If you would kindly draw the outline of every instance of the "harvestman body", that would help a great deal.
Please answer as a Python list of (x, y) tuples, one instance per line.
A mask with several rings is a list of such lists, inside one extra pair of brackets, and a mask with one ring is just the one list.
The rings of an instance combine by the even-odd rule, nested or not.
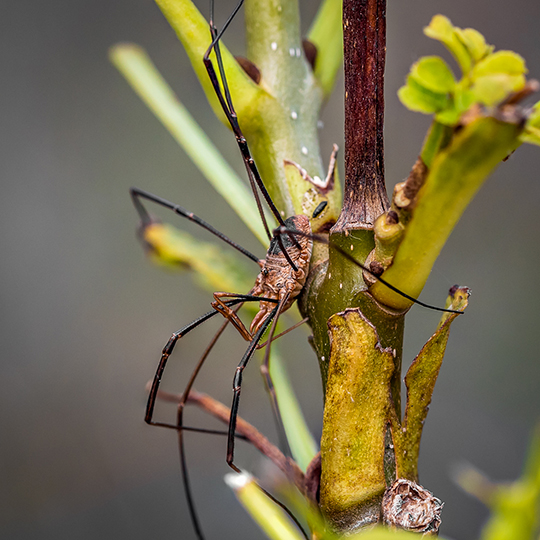
[(228, 307), (222, 302), (221, 298), (232, 297), (227, 293), (214, 293), (215, 300), (211, 305), (232, 322), (246, 340), (250, 341), (271, 314), (274, 308), (275, 301), (281, 304), (280, 313), (284, 312), (290, 308), (301, 291), (305, 283), (312, 249), (311, 230), (308, 216), (303, 215), (295, 215), (284, 221), (286, 228), (302, 234), (296, 243), (289, 237), (276, 236), (272, 239), (265, 259), (260, 261), (261, 270), (256, 279), (255, 285), (248, 294), (265, 298), (261, 300), (259, 309), (250, 326), (249, 332), (233, 310)]

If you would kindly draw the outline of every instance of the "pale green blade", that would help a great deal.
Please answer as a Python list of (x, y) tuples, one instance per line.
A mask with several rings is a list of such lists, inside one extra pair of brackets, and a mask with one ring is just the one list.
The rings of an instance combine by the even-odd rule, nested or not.
[(293, 457), (301, 469), (305, 472), (309, 464), (318, 452), (318, 448), (307, 426), (297, 399), (284, 366), (280, 355), (275, 344), (272, 347), (270, 366), (270, 373), (275, 390), (281, 417), (287, 438), (288, 443)]
[(311, 28), (308, 34), (308, 38), (317, 48), (317, 57), (315, 65), (315, 74), (320, 83), (327, 98), (331, 93), (343, 62), (343, 42), (342, 19), (342, 0), (325, 0), (321, 5)]
[(186, 109), (179, 101), (169, 86), (159, 73), (144, 50), (134, 44), (118, 44), (111, 49), (110, 54), (111, 61), (123, 75), (138, 95), (154, 113), (184, 150), (220, 195), (226, 200), (248, 227), (265, 246), (269, 243), (252, 195), (247, 187), (236, 174)]
[(252, 477), (245, 473), (230, 473), (225, 476), (225, 481), (234, 492), (246, 510), (270, 539), (275, 540), (305, 540), (303, 536), (282, 508), (276, 505), (258, 486)]

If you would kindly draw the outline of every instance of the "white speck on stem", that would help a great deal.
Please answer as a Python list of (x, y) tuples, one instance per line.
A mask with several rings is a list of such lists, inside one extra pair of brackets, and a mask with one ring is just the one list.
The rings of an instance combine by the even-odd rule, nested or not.
[(277, 42), (272, 42), (271, 45), (271, 49), (274, 51), (278, 50), (277, 49)]
[(354, 247), (351, 243), (350, 250), (353, 251), (354, 249)]
[(304, 155), (308, 155), (308, 148), (304, 146), (303, 146), (301, 150), (302, 154)]
[(299, 57), (301, 56), (301, 50), (300, 48), (296, 48), (296, 56)]
[(319, 178), (321, 177), (315, 176), (313, 177), (313, 181), (315, 184), (319, 184), (322, 183), (321, 179)]
[(295, 56), (295, 50), (294, 48), (290, 48), (289, 51), (290, 56), (293, 57)]
[(326, 360), (324, 355), (323, 357), (322, 355), (321, 360), (322, 361), (324, 362)]
[(341, 289), (343, 288), (343, 284), (341, 282), (339, 285), (340, 290)]
[(298, 118), (298, 115), (296, 111), (291, 111), (291, 117), (294, 121), (295, 120)]

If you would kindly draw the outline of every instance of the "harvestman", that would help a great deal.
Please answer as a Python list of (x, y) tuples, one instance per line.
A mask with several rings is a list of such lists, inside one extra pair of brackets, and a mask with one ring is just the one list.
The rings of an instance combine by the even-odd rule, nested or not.
[[(233, 383), (233, 398), (227, 435), (227, 464), (236, 471), (241, 471), (234, 463), (234, 443), (243, 371), (259, 345), (263, 335), (272, 324), (267, 345), (272, 341), (279, 316), (290, 308), (302, 290), (307, 276), (313, 240), (329, 244), (327, 236), (312, 234), (308, 216), (296, 215), (283, 220), (264, 185), (238, 122), (226, 79), (219, 46), (219, 40), (242, 5), (240, 0), (219, 34), (213, 22), (213, 1), (211, 3), (210, 29), (212, 42), (203, 58), (212, 85), (237, 141), (262, 221), (270, 243), (265, 259), (260, 259), (197, 216), (174, 203), (137, 188), (131, 188), (132, 199), (141, 219), (143, 228), (154, 222), (140, 200), (145, 199), (168, 208), (204, 228), (259, 265), (260, 270), (253, 288), (246, 294), (219, 292), (213, 294), (212, 311), (208, 312), (173, 334), (165, 346), (150, 390), (145, 417), (147, 424), (176, 429), (179, 435), (180, 456), (186, 494), (193, 524), (198, 537), (204, 539), (194, 506), (185, 459), (182, 432), (186, 430), (215, 434), (225, 434), (221, 431), (183, 426), (183, 410), (195, 380), (206, 358), (229, 322), (236, 328), (249, 345), (236, 370)], [(197, 364), (179, 401), (176, 424), (153, 421), (153, 414), (161, 380), (167, 361), (179, 339), (220, 312), (226, 319), (208, 346)], [(332, 244), (335, 249), (352, 262), (396, 292), (415, 303), (441, 311), (454, 311), (428, 305), (413, 298), (384, 281), (342, 249)], [(259, 309), (248, 330), (236, 313), (244, 303), (259, 301)], [(265, 218), (258, 191), (259, 190), (279, 224), (278, 228), (271, 233)], [(269, 349), (268, 345), (262, 369), (276, 411), (277, 405), (268, 369)], [(223, 92), (210, 56), (211, 50), (215, 51)], [(314, 213), (322, 211), (320, 205)]]

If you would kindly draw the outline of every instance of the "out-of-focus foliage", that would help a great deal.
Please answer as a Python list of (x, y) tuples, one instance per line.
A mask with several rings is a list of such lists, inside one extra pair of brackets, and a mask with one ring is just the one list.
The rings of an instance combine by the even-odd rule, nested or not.
[[(463, 29), (453, 26), (449, 19), (441, 15), (436, 15), (424, 31), (426, 35), (443, 43), (457, 61), (461, 71), (461, 79), (457, 79), (448, 65), (442, 58), (435, 56), (423, 57), (413, 65), (407, 79), (406, 85), (399, 89), (398, 94), (403, 104), (410, 109), (427, 114), (434, 114), (436, 121), (449, 126), (456, 125), (464, 113), (470, 109), (473, 104), (478, 104), (488, 107), (493, 107), (500, 104), (512, 94), (525, 89), (527, 70), (524, 59), (515, 52), (502, 50), (494, 52), (494, 47), (487, 44), (485, 38), (476, 30), (469, 28)], [(531, 139), (526, 142), (536, 142)]]
[(143, 237), (151, 257), (155, 262), (174, 269), (179, 267), (194, 270), (194, 276), (202, 287), (208, 290), (239, 291), (248, 291), (253, 281), (253, 272), (249, 272), (242, 261), (227, 248), (223, 249), (215, 244), (204, 242), (170, 225), (156, 223), (146, 227), (143, 233)]
[(539, 528), (540, 508), (540, 423), (533, 434), (526, 463), (521, 478), (513, 482), (505, 484), (495, 484), (473, 467), (467, 467), (458, 473), (456, 480), (464, 490), (484, 502), (492, 510), (492, 515), (482, 531), (481, 540), (536, 540), (540, 532)]
[(534, 107), (529, 117), (522, 135), (520, 140), (533, 144), (540, 145), (540, 102), (537, 102)]

